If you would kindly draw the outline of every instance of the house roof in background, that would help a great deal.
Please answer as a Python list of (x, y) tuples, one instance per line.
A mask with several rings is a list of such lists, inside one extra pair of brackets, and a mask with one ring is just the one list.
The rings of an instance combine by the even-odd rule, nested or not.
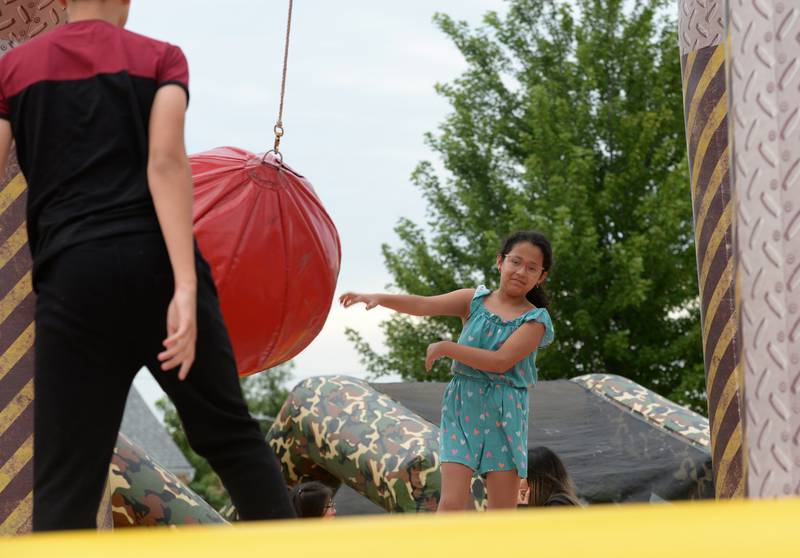
[(134, 443), (140, 447), (161, 465), (177, 476), (190, 479), (194, 476), (195, 470), (167, 432), (163, 424), (156, 418), (139, 393), (135, 386), (132, 386), (127, 399), (125, 411), (120, 431)]

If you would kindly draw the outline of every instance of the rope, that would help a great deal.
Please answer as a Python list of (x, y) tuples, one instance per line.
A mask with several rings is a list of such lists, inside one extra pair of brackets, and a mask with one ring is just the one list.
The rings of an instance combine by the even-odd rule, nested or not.
[(286, 79), (288, 63), (288, 56), (290, 35), (293, 4), (293, 0), (289, 0), (289, 4), (286, 31), (284, 52), (284, 56), (281, 86), (279, 111), (277, 121), (274, 127), (275, 139), (273, 151), (280, 157), (279, 149), (281, 138), (284, 134), (284, 129), (282, 120), (283, 116)]

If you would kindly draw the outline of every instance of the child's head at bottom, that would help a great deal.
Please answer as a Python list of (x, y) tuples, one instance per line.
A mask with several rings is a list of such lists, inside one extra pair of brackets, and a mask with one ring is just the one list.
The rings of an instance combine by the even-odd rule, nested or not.
[(316, 517), (332, 517), (336, 515), (335, 506), (333, 500), (333, 492), (329, 487), (322, 483), (317, 481), (310, 481), (298, 485), (294, 487), (291, 493), (291, 499), (296, 513), (299, 518)]
[(565, 465), (556, 453), (544, 446), (539, 446), (528, 450), (528, 456), (527, 479), (521, 479), (518, 505), (534, 507), (558, 505), (580, 505), (574, 485)]

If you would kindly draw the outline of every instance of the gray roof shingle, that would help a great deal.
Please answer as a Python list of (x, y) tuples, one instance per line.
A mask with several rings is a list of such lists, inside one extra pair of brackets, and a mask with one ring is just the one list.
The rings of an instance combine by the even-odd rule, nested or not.
[(193, 478), (195, 471), (168, 433), (162, 423), (156, 418), (139, 393), (135, 386), (132, 386), (127, 399), (125, 411), (120, 431), (134, 443), (140, 447), (161, 465), (176, 475), (190, 480)]

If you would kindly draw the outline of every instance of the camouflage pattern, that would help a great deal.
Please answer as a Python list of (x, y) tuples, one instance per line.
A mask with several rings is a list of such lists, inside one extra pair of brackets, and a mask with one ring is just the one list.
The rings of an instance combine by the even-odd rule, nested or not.
[(239, 521), (239, 517), (238, 512), (236, 508), (231, 502), (226, 503), (219, 512), (220, 514), (226, 521), (231, 522)]
[(115, 528), (124, 527), (143, 526), (227, 523), (222, 517), (200, 497), (183, 484), (177, 477), (156, 462), (148, 455), (120, 433), (115, 449), (108, 479), (113, 488), (112, 509)]
[(98, 508), (98, 512), (96, 517), (96, 521), (98, 530), (113, 530), (113, 518), (111, 502), (113, 492), (113, 488), (111, 485), (110, 478), (107, 477), (101, 502)]
[(640, 415), (649, 422), (665, 430), (678, 435), (703, 448), (708, 449), (710, 445), (710, 435), (708, 419), (659, 395), (652, 391), (624, 377), (608, 374), (590, 374), (577, 377), (571, 380), (592, 392), (612, 400), (631, 411)]
[[(284, 475), (290, 485), (311, 480), (320, 480), (336, 490), (343, 482), (389, 512), (418, 512), (435, 511), (440, 493), (439, 428), (418, 416), (387, 396), (371, 388), (366, 382), (346, 376), (311, 377), (297, 385), (288, 398), (266, 438), (280, 461)], [(472, 481), (476, 508), (484, 508), (485, 488), (481, 479), (477, 478)]]

